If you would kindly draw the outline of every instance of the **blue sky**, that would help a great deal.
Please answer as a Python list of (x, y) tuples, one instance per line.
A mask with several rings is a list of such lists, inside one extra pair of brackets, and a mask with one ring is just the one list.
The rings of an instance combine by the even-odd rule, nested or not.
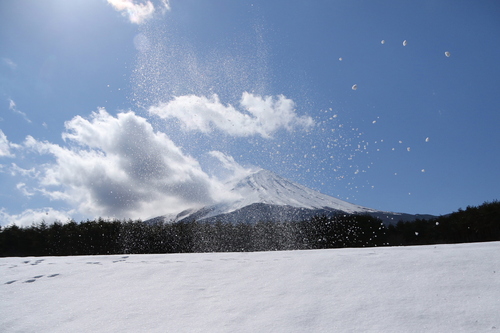
[(53, 0), (41, 1), (1, 1), (0, 7), (0, 225), (98, 217), (145, 218), (228, 199), (225, 182), (262, 167), (324, 193), (367, 207), (395, 212), (441, 214), (499, 198), (500, 52), (500, 5), (495, 1), (399, 1), (395, 4), (382, 1), (211, 1)]

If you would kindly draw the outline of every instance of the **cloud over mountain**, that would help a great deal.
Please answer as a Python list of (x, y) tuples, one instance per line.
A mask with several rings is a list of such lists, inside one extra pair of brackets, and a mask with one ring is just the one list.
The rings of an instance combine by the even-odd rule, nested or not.
[[(2, 169), (16, 178), (16, 190), (27, 198), (42, 197), (65, 204), (64, 208), (45, 217), (46, 209), (41, 208), (13, 214), (3, 211), (0, 219), (2, 224), (14, 223), (18, 224), (31, 223), (43, 216), (52, 221), (73, 215), (89, 217), (144, 218), (177, 212), (189, 208), (198, 208), (240, 198), (231, 189), (227, 182), (240, 179), (259, 169), (240, 165), (227, 151), (211, 150), (200, 150), (191, 155), (193, 146), (183, 141), (174, 142), (166, 129), (157, 132), (150, 121), (131, 111), (111, 115), (102, 107), (86, 118), (78, 115), (65, 123), (65, 129), (61, 136), (65, 142), (58, 144), (28, 136), (21, 145), (10, 143), (4, 133), (0, 131), (0, 156), (13, 158), (12, 148), (16, 148), (23, 156), (42, 155), (47, 162), (34, 166), (27, 163), (3, 165)], [(240, 101), (240, 110), (229, 104), (223, 105), (216, 94), (209, 98), (191, 95), (177, 97), (169, 102), (149, 108), (149, 113), (165, 119), (167, 123), (177, 121), (188, 131), (195, 131), (203, 134), (207, 141), (216, 140), (216, 132), (236, 138), (259, 136), (269, 141), (277, 131), (291, 132), (297, 129), (307, 129), (315, 124), (311, 117), (296, 115), (294, 101), (281, 95), (276, 97), (256, 95), (244, 92)]]
[(209, 176), (202, 170), (197, 160), (183, 152), (165, 133), (155, 132), (147, 120), (132, 112), (120, 113), (115, 117), (109, 114), (104, 109), (100, 109), (88, 119), (77, 116), (65, 123), (66, 129), (62, 136), (67, 143), (65, 147), (52, 143), (39, 141), (29, 136), (23, 145), (41, 154), (53, 155), (55, 162), (44, 165), (40, 179), (40, 191), (51, 199), (62, 200), (77, 208), (82, 213), (92, 215), (127, 217), (137, 218), (182, 207), (190, 207), (215, 202), (225, 195), (220, 183)]

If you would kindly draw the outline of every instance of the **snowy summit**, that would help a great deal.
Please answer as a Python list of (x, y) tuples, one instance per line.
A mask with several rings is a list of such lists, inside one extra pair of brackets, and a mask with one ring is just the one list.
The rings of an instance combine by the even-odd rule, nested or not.
[(176, 214), (165, 215), (148, 220), (152, 222), (168, 222), (191, 221), (214, 222), (219, 221), (233, 223), (255, 223), (261, 221), (272, 221), (276, 222), (297, 221), (310, 218), (316, 215), (357, 214), (368, 214), (380, 218), (387, 223), (395, 223), (401, 220), (410, 220), (415, 219), (417, 215), (381, 211), (353, 204), (324, 194), (284, 178), (271, 171), (262, 169), (233, 183), (231, 191), (234, 195), (234, 200), (207, 206), (200, 209), (189, 209)]

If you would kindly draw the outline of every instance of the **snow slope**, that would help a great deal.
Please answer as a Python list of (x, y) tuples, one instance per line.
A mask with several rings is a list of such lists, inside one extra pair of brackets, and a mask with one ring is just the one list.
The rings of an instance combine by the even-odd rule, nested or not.
[(27, 258), (0, 258), (0, 332), (494, 332), (500, 330), (500, 242), (409, 247), (321, 250), (278, 252), (94, 256)]
[(261, 203), (279, 205), (285, 205), (295, 207), (313, 209), (319, 209), (327, 207), (349, 213), (360, 212), (375, 212), (375, 210), (352, 204), (316, 191), (294, 182), (288, 180), (268, 170), (261, 170), (246, 177), (238, 182), (232, 190), (242, 198), (232, 203), (228, 210), (233, 211), (255, 203)]

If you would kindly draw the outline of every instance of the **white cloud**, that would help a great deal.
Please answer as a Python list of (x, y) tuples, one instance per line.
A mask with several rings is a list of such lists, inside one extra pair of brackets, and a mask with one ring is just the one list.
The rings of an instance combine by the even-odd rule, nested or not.
[(64, 223), (70, 221), (70, 217), (73, 212), (68, 210), (68, 212), (55, 210), (52, 208), (28, 209), (24, 211), (19, 214), (8, 214), (4, 208), (0, 208), (0, 225), (8, 225), (29, 226), (35, 223), (39, 223), (44, 222), (48, 224), (58, 221)]
[(12, 99), (9, 99), (9, 109), (14, 112), (22, 116), (27, 122), (31, 123), (31, 121), (24, 112), (21, 111), (17, 109), (16, 104)]
[(167, 11), (170, 11), (171, 9), (170, 5), (169, 0), (161, 0), (162, 6), (162, 11), (163, 13)]
[(238, 110), (230, 104), (225, 105), (220, 102), (219, 97), (215, 94), (210, 98), (203, 96), (189, 95), (177, 97), (169, 102), (150, 107), (149, 112), (164, 119), (175, 118), (181, 122), (187, 130), (195, 130), (205, 133), (209, 133), (215, 128), (229, 135), (240, 137), (259, 135), (265, 138), (270, 138), (274, 132), (282, 128), (291, 131), (296, 128), (308, 128), (314, 125), (312, 118), (305, 116), (299, 117), (295, 112), (295, 103), (281, 94), (276, 98), (269, 96), (262, 97), (244, 91), (239, 105), (244, 109), (244, 112)]
[(34, 167), (30, 169), (24, 169), (20, 167), (15, 163), (12, 163), (10, 168), (9, 169), (11, 176), (14, 176), (21, 175), (21, 176), (33, 178), (38, 177), (39, 173)]
[[(151, 1), (147, 1), (142, 3), (137, 3), (133, 0), (107, 0), (116, 10), (122, 12), (123, 16), (128, 16), (130, 22), (137, 24), (141, 24), (152, 17), (155, 11), (155, 7)], [(170, 10), (169, 0), (161, 0), (162, 5), (161, 10), (163, 13)]]
[(28, 197), (30, 197), (34, 195), (36, 193), (30, 191), (26, 186), (26, 184), (21, 182), (16, 185), (16, 188), (24, 195)]
[(208, 154), (213, 157), (218, 161), (218, 173), (222, 181), (229, 182), (235, 180), (239, 180), (252, 173), (256, 172), (261, 168), (251, 167), (244, 167), (235, 161), (233, 157), (225, 154), (219, 151), (210, 151)]
[(8, 58), (2, 58), (3, 63), (13, 70), (15, 70), (17, 68), (17, 64), (10, 59)]
[(9, 142), (6, 136), (2, 130), (0, 128), (0, 157), (15, 157), (15, 155), (11, 152), (11, 148), (18, 148), (19, 146), (15, 144)]
[(103, 108), (94, 113), (89, 120), (77, 116), (65, 124), (67, 130), (62, 136), (69, 146), (65, 147), (50, 143), (38, 141), (28, 136), (24, 145), (42, 154), (52, 155), (55, 159), (54, 163), (42, 166), (39, 191), (53, 200), (62, 200), (77, 208), (82, 215), (124, 218), (144, 218), (173, 212), (177, 212), (181, 209), (208, 204), (224, 199), (225, 191), (220, 183), (206, 174), (195, 159), (185, 154), (170, 139), (165, 133), (155, 132), (147, 120), (131, 112), (121, 113), (114, 117), (108, 114)]
[(0, 156), (10, 157), (14, 156), (10, 151), (10, 145), (5, 134), (4, 134), (2, 130), (0, 130)]

